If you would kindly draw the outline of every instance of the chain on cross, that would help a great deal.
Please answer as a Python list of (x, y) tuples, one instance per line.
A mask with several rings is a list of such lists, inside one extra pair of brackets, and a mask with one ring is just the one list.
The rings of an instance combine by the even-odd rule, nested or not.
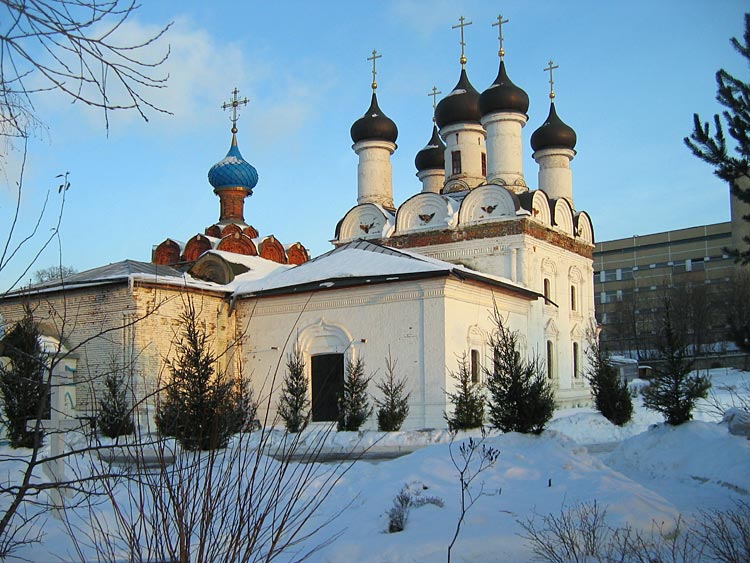
[(472, 22), (466, 22), (464, 16), (459, 16), (459, 24), (452, 26), (452, 30), (453, 29), (459, 28), (461, 36), (461, 55), (460, 62), (463, 68), (465, 67), (467, 60), (465, 53), (465, 46), (466, 44), (464, 38), (464, 28), (469, 25), (472, 25)]
[(372, 56), (367, 58), (368, 61), (372, 61), (373, 66), (372, 71), (373, 78), (372, 83), (372, 87), (373, 93), (377, 89), (376, 74), (377, 74), (376, 67), (376, 61), (378, 58), (382, 58), (382, 55), (377, 54), (377, 51), (374, 49), (372, 52)]
[(235, 87), (232, 93), (232, 98), (229, 102), (225, 102), (222, 106), (222, 110), (226, 110), (231, 108), (232, 112), (231, 120), (233, 125), (231, 130), (233, 134), (237, 134), (237, 129), (236, 125), (239, 118), (239, 105), (247, 105), (249, 100), (247, 98), (239, 99), (238, 95), (240, 91)]
[(493, 27), (497, 26), (499, 34), (498, 36), (499, 42), (500, 47), (499, 48), (498, 54), (502, 61), (504, 57), (505, 53), (503, 43), (502, 24), (509, 23), (509, 19), (503, 19), (502, 15), (498, 15), (497, 22), (492, 24)]
[(548, 71), (550, 75), (549, 81), (550, 87), (550, 91), (549, 98), (554, 101), (555, 95), (554, 89), (553, 70), (558, 69), (560, 65), (554, 65), (554, 61), (550, 60), (547, 67), (543, 68), (546, 73)]

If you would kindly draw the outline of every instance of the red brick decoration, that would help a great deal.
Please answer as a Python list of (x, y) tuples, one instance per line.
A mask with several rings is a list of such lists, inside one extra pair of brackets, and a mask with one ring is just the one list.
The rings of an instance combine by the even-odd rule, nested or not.
[(593, 247), (585, 243), (532, 221), (525, 219), (519, 219), (512, 221), (506, 221), (461, 227), (450, 229), (412, 233), (378, 240), (381, 244), (395, 248), (413, 248), (468, 240), (481, 239), (519, 234), (525, 234), (588, 258), (593, 258)]
[(269, 236), (262, 241), (260, 245), (260, 257), (279, 263), (283, 264), (287, 263), (286, 254), (283, 247), (275, 237)]
[(191, 238), (186, 245), (184, 253), (184, 260), (191, 262), (195, 261), (201, 255), (212, 247), (210, 240), (202, 235), (198, 234)]
[(287, 258), (289, 264), (298, 265), (305, 263), (309, 260), (309, 254), (305, 247), (298, 242), (296, 242), (290, 246), (287, 250)]
[(170, 239), (167, 239), (159, 244), (154, 251), (152, 262), (159, 265), (173, 265), (180, 262), (180, 247), (176, 242)]
[(243, 233), (249, 237), (253, 239), (258, 238), (259, 234), (257, 230), (251, 225), (249, 225), (243, 229)]
[(243, 232), (242, 228), (235, 224), (227, 224), (223, 229), (219, 238), (224, 238), (236, 234), (242, 234)]
[(208, 236), (215, 238), (221, 238), (221, 233), (222, 235), (221, 228), (216, 224), (206, 228), (204, 232), (205, 235)]
[(227, 236), (223, 237), (217, 246), (217, 250), (232, 252), (243, 255), (254, 256), (258, 255), (256, 247), (252, 240), (248, 237), (240, 232), (235, 232)]

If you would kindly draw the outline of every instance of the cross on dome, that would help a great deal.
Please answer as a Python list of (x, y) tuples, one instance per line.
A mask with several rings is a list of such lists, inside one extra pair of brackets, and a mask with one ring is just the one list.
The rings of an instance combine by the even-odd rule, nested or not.
[(546, 73), (548, 71), (550, 75), (549, 81), (550, 87), (550, 92), (549, 96), (550, 100), (554, 100), (555, 96), (554, 88), (553, 71), (554, 69), (558, 69), (560, 65), (554, 65), (554, 61), (550, 60), (547, 67), (543, 69)]
[(493, 27), (497, 26), (499, 35), (498, 34), (499, 45), (500, 45), (498, 53), (499, 57), (503, 60), (505, 53), (503, 43), (502, 24), (509, 23), (509, 19), (503, 19), (502, 15), (498, 15), (497, 22), (492, 24)]
[(377, 51), (374, 49), (372, 52), (372, 56), (367, 58), (368, 61), (372, 61), (373, 66), (372, 70), (373, 80), (371, 86), (374, 93), (377, 88), (376, 75), (377, 74), (376, 67), (376, 61), (378, 58), (382, 58), (382, 55), (377, 54)]
[(463, 68), (465, 67), (467, 60), (465, 53), (465, 46), (466, 44), (464, 38), (464, 28), (469, 25), (472, 25), (472, 22), (466, 22), (464, 16), (459, 16), (459, 24), (452, 26), (452, 29), (460, 28), (461, 39), (460, 43), (461, 47), (461, 55), (460, 62)]
[(443, 92), (439, 91), (438, 91), (436, 86), (433, 86), (432, 91), (426, 95), (433, 97), (433, 122), (435, 121), (435, 117), (434, 116), (437, 105), (437, 96)]
[(222, 104), (222, 110), (232, 109), (232, 115), (230, 119), (232, 122), (232, 127), (231, 131), (234, 135), (238, 132), (236, 125), (239, 118), (239, 105), (247, 105), (249, 100), (246, 97), (241, 100), (238, 96), (239, 92), (238, 88), (235, 87), (232, 92), (232, 99), (229, 101)]

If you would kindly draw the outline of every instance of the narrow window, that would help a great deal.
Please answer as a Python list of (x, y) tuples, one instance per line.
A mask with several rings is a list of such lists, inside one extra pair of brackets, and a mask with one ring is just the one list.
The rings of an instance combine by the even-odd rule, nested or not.
[(576, 289), (574, 285), (571, 285), (570, 291), (571, 309), (573, 311), (577, 311), (576, 294)]
[(470, 357), (471, 379), (472, 383), (479, 383), (479, 369), (480, 371), (479, 362), (479, 351), (473, 348), (470, 352)]
[(547, 343), (547, 375), (549, 380), (553, 379), (554, 373), (554, 369), (553, 354), (554, 350), (552, 341), (548, 340)]
[(482, 176), (486, 177), (487, 175), (487, 160), (486, 153), (481, 153), (481, 158)]
[(461, 155), (460, 151), (452, 151), (451, 156), (452, 154), (452, 174), (461, 174)]
[(551, 299), (550, 295), (551, 291), (551, 283), (549, 279), (550, 278), (544, 278), (543, 281), (543, 295), (545, 299), (545, 301), (549, 301)]
[(573, 344), (573, 374), (576, 379), (579, 377), (579, 368), (580, 370), (579, 361), (579, 345), (576, 341)]

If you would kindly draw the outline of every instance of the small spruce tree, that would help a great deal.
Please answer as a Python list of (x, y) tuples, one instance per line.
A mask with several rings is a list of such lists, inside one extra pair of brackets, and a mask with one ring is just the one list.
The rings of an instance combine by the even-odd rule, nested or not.
[(49, 400), (46, 388), (45, 375), (47, 371), (47, 359), (41, 347), (39, 329), (33, 318), (31, 310), (27, 308), (24, 317), (13, 326), (3, 338), (3, 355), (9, 358), (9, 363), (5, 366), (0, 365), (0, 398), (2, 402), (4, 419), (10, 444), (13, 448), (26, 447), (34, 447), (37, 443), (36, 438), (42, 437), (27, 429), (27, 421), (35, 419), (41, 414), (46, 419), (49, 415), (49, 407), (40, 413), (40, 402)]
[(365, 376), (365, 367), (364, 360), (360, 357), (355, 360), (347, 360), (342, 391), (338, 401), (339, 412), (337, 428), (340, 431), (357, 431), (372, 413), (372, 408), (369, 403), (367, 388), (370, 378)]
[(466, 353), (463, 353), (458, 361), (459, 367), (458, 372), (450, 372), (450, 377), (456, 381), (456, 389), (455, 393), (447, 392), (447, 396), (453, 407), (453, 413), (444, 415), (450, 431), (464, 430), (481, 427), (484, 420), (484, 413), (485, 399), (480, 384), (473, 382)]
[(287, 370), (278, 407), (279, 415), (282, 419), (288, 432), (293, 433), (298, 433), (306, 427), (310, 419), (310, 400), (308, 394), (308, 380), (304, 373), (305, 363), (300, 351), (296, 345), (293, 352), (288, 355), (286, 364)]
[(522, 358), (517, 333), (506, 326), (496, 307), (491, 318), (495, 327), (488, 341), (493, 355), (492, 369), (483, 368), (489, 394), (488, 417), (492, 426), (505, 432), (541, 433), (554, 412), (554, 393), (549, 381), (543, 374), (538, 361)]
[(587, 352), (589, 366), (586, 375), (594, 397), (596, 409), (606, 418), (615, 425), (622, 426), (631, 420), (633, 412), (633, 406), (631, 397), (626, 383), (611, 363), (609, 355), (603, 350), (600, 343), (593, 330), (588, 333), (589, 346)]
[(389, 348), (389, 353), (386, 359), (386, 374), (384, 379), (376, 384), (383, 396), (382, 401), (376, 398), (378, 429), (382, 431), (399, 431), (408, 414), (410, 393), (405, 392), (406, 386), (406, 378), (396, 379), (395, 372), (397, 361), (392, 359)]
[(106, 375), (104, 382), (104, 391), (97, 419), (97, 426), (103, 435), (112, 438), (133, 434), (135, 429), (132, 416), (132, 411), (127, 396), (127, 390), (124, 379), (117, 371), (113, 371)]
[(230, 436), (237, 426), (237, 404), (232, 382), (215, 370), (216, 357), (210, 348), (207, 332), (200, 327), (196, 310), (192, 299), (188, 298), (183, 312), (180, 316), (182, 335), (176, 346), (176, 357), (166, 362), (171, 374), (171, 380), (165, 388), (163, 397), (157, 408), (156, 421), (157, 427), (162, 434), (176, 437), (184, 448), (191, 450), (208, 450), (226, 447)]
[(688, 353), (687, 346), (674, 326), (672, 319), (673, 312), (671, 300), (667, 296), (664, 300), (664, 308), (661, 332), (657, 346), (657, 360), (653, 365), (654, 375), (649, 386), (643, 390), (643, 403), (646, 408), (659, 412), (663, 415), (667, 424), (677, 426), (692, 419), (692, 411), (698, 399), (706, 397), (711, 386), (710, 378), (696, 374), (692, 374), (693, 362)]

